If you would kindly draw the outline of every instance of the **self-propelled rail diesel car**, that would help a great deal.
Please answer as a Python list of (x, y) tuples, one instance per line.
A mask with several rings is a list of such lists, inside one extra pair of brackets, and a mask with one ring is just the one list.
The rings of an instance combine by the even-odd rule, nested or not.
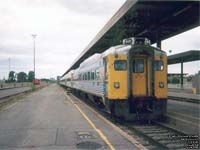
[(78, 94), (86, 96), (91, 100), (100, 105), (105, 107), (113, 116), (123, 118), (127, 120), (144, 119), (154, 119), (162, 117), (166, 113), (167, 99), (167, 57), (165, 52), (157, 48), (150, 46), (150, 41), (145, 38), (130, 38), (123, 41), (123, 45), (114, 46), (110, 48), (103, 53), (99, 54), (95, 54), (84, 61), (80, 65), (76, 70), (72, 70), (62, 78), (65, 80), (62, 84), (70, 88)]

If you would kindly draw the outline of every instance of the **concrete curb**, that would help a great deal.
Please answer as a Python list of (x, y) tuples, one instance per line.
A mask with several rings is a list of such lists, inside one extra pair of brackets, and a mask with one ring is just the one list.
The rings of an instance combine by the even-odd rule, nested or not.
[(168, 96), (168, 99), (173, 100), (187, 102), (200, 104), (200, 100), (191, 98), (178, 97), (172, 96)]
[(0, 90), (4, 90), (17, 88), (30, 87), (32, 86), (19, 86), (17, 87), (12, 87), (0, 88)]
[(6, 102), (2, 100), (4, 99), (8, 99), (8, 98), (16, 96), (21, 94), (26, 93), (30, 91), (32, 91), (32, 89), (28, 89), (28, 90), (17, 92), (19, 93), (15, 93), (4, 97), (0, 97), (0, 104), (4, 102)]

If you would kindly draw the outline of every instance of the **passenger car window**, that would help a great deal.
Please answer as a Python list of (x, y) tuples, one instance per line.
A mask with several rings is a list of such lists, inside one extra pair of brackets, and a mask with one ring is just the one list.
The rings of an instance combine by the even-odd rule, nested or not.
[(144, 71), (144, 59), (134, 59), (133, 62), (133, 72), (136, 73), (143, 73)]
[(83, 73), (82, 80), (85, 80), (85, 75)]
[(82, 74), (79, 74), (79, 80), (83, 79), (82, 78)]
[(85, 73), (85, 80), (87, 80), (87, 73)]
[(127, 68), (127, 61), (125, 60), (115, 60), (114, 65), (115, 70), (120, 71), (128, 69)]
[(88, 72), (88, 80), (90, 80), (90, 72)]
[(155, 61), (154, 64), (154, 69), (157, 71), (162, 71), (164, 69), (164, 65), (162, 60), (158, 60), (160, 61)]
[(99, 70), (96, 70), (95, 73), (95, 79), (98, 80), (99, 78)]
[(91, 74), (91, 79), (94, 80), (94, 71), (92, 71)]

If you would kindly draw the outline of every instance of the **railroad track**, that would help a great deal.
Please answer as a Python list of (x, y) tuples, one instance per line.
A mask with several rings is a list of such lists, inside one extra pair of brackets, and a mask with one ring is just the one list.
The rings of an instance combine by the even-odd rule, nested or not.
[[(173, 150), (196, 149), (200, 149), (199, 145), (200, 141), (198, 136), (194, 136), (186, 135), (186, 134), (168, 126), (166, 126), (159, 122), (145, 122), (147, 123), (141, 122), (129, 122), (119, 121), (121, 120), (116, 121), (116, 119), (112, 118), (110, 114), (102, 109), (100, 109), (90, 101), (86, 100), (84, 100), (85, 103), (95, 109), (95, 111), (99, 113), (104, 117), (119, 127), (124, 131), (135, 138), (147, 148), (147, 149), (152, 150), (168, 150), (166, 149)], [(74, 95), (73, 95), (68, 91), (67, 92), (68, 94), (72, 96), (72, 97), (81, 101), (84, 99)]]
[(128, 129), (129, 130), (133, 131), (135, 133), (139, 136), (144, 138), (145, 141), (147, 141), (147, 144), (144, 143), (144, 147), (145, 146), (149, 149), (161, 149), (165, 150), (167, 149), (174, 150), (193, 149), (199, 149), (199, 138), (196, 136), (190, 136), (174, 130), (175, 129), (168, 128), (163, 126), (158, 123), (152, 123), (150, 124), (136, 125), (130, 124), (126, 125)]
[(141, 121), (143, 122), (126, 122), (122, 123), (118, 122), (117, 123), (112, 120), (110, 120), (126, 132), (138, 139), (138, 141), (148, 149), (151, 150), (179, 150), (200, 149), (200, 139), (198, 135), (188, 135), (169, 126), (157, 121), (147, 122)]

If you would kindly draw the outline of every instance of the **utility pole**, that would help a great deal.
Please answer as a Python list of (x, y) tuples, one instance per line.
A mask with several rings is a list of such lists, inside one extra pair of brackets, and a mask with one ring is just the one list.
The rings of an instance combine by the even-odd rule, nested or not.
[(10, 56), (9, 58), (9, 73), (10, 71)]
[(8, 71), (8, 80), (9, 80), (10, 68), (10, 58), (9, 56), (8, 63), (9, 64), (8, 68), (9, 66)]
[(34, 56), (33, 60), (34, 68), (34, 80), (36, 75), (35, 70), (35, 39), (37, 35), (36, 34), (32, 34), (33, 40), (33, 44)]

